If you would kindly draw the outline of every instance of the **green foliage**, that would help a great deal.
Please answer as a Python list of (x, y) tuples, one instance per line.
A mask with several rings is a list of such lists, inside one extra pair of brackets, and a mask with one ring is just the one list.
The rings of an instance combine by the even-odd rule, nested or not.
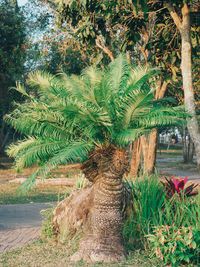
[(127, 182), (131, 190), (133, 199), (133, 213), (126, 220), (124, 224), (123, 235), (127, 244), (128, 249), (132, 249), (136, 246), (146, 246), (146, 240), (145, 236), (150, 232), (152, 232), (154, 226), (159, 224), (159, 215), (160, 217), (159, 211), (162, 210), (165, 198), (164, 190), (162, 185), (159, 181), (157, 175), (153, 175), (150, 177), (146, 176), (137, 178), (135, 182), (131, 181)]
[(7, 122), (13, 126), (16, 130), (27, 136), (24, 140), (10, 146), (8, 150), (8, 154), (16, 158), (16, 166), (19, 170), (34, 164), (42, 164), (43, 166), (28, 180), (26, 186), (30, 185), (35, 182), (35, 177), (39, 175), (46, 176), (51, 169), (56, 167), (61, 164), (66, 164), (70, 162), (81, 162), (85, 161), (89, 152), (96, 147), (101, 147), (111, 143), (119, 149), (123, 149), (136, 138), (148, 131), (157, 126), (172, 125), (184, 122), (185, 115), (183, 107), (173, 107), (163, 103), (154, 100), (153, 93), (150, 89), (149, 79), (157, 70), (139, 67), (135, 68), (128, 64), (124, 55), (120, 55), (114, 62), (110, 64), (106, 70), (101, 70), (91, 67), (84, 70), (80, 76), (62, 74), (58, 77), (42, 72), (37, 71), (29, 75), (27, 83), (35, 89), (37, 93), (37, 97), (27, 93), (23, 87), (19, 85), (17, 90), (27, 97), (27, 101), (22, 104), (16, 104), (16, 109), (6, 117)]
[(127, 182), (131, 190), (133, 201), (132, 212), (128, 218), (125, 218), (123, 233), (127, 248), (131, 250), (136, 247), (141, 247), (150, 248), (152, 257), (156, 256), (163, 261), (164, 264), (172, 263), (172, 266), (178, 266), (182, 263), (195, 263), (199, 264), (200, 248), (200, 229), (199, 225), (200, 219), (200, 196), (199, 194), (189, 198), (185, 195), (185, 191), (181, 191), (181, 199), (179, 194), (175, 193), (171, 199), (167, 198), (164, 187), (155, 175), (151, 177), (143, 177), (139, 178), (134, 182)]
[(41, 238), (44, 240), (55, 239), (55, 232), (53, 235), (54, 226), (53, 228), (52, 218), (52, 214), (54, 210), (56, 207), (56, 205), (50, 204), (48, 205), (52, 205), (50, 206), (52, 207), (44, 210), (41, 210), (40, 213), (42, 216), (42, 221)]
[(193, 263), (200, 264), (200, 228), (198, 224), (191, 226), (187, 227), (183, 226), (177, 227), (175, 223), (173, 226), (164, 225), (155, 227), (153, 234), (148, 235), (147, 237), (150, 243), (152, 253), (151, 256), (157, 255), (156, 257), (161, 259), (166, 264), (170, 263), (174, 266), (178, 266), (182, 263), (188, 264)]
[(13, 81), (19, 79), (19, 76), (23, 74), (23, 66), (25, 58), (25, 51), (23, 47), (26, 40), (24, 20), (23, 16), (17, 4), (12, 4), (12, 1), (8, 1), (2, 0), (0, 6), (0, 26), (1, 30), (0, 49), (0, 73), (8, 76)]
[(192, 225), (196, 225), (200, 220), (200, 196), (198, 195), (195, 197), (188, 198), (185, 196), (183, 191), (181, 199), (179, 196), (179, 194), (175, 194), (170, 200), (166, 199), (165, 198), (164, 204), (162, 209), (158, 211), (159, 215), (159, 219), (158, 224), (161, 225), (172, 225), (175, 223), (177, 227), (179, 227), (183, 226), (188, 227)]
[(25, 69), (24, 64), (26, 57), (26, 52), (24, 48), (26, 41), (26, 36), (24, 18), (21, 11), (17, 5), (17, 4), (10, 0), (2, 0), (0, 3), (0, 130), (0, 153), (2, 153), (9, 137), (10, 130), (5, 124), (3, 120), (3, 116), (11, 109), (11, 103), (14, 98), (18, 102), (20, 99), (20, 94), (15, 91), (9, 90), (9, 87), (14, 85), (16, 80), (22, 79)]

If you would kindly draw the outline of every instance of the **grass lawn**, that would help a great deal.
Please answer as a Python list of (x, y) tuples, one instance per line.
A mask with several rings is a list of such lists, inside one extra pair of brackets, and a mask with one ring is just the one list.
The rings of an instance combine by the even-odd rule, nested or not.
[[(11, 167), (11, 162), (4, 159), (3, 164), (4, 168), (0, 169), (0, 204), (15, 204), (35, 202), (49, 202), (54, 201), (61, 200), (67, 196), (71, 192), (72, 188), (71, 187), (54, 185), (47, 185), (43, 186), (41, 185), (29, 192), (25, 195), (19, 194), (17, 192), (19, 184), (17, 183), (9, 183), (9, 180), (22, 177), (25, 178), (29, 177), (33, 173), (35, 169), (33, 168), (25, 168), (22, 173), (18, 173), (13, 169)], [(55, 177), (62, 178), (75, 177), (79, 175), (80, 171), (77, 165), (70, 165), (68, 166), (61, 166), (50, 174), (48, 178), (57, 178)]]
[(156, 158), (159, 159), (175, 158), (177, 157), (182, 158), (183, 158), (183, 152), (180, 150), (160, 150), (162, 151), (157, 151)]
[(133, 252), (128, 256), (126, 261), (122, 262), (114, 262), (109, 264), (107, 263), (97, 263), (87, 264), (81, 261), (77, 263), (73, 263), (69, 261), (70, 253), (64, 245), (59, 245), (54, 243), (48, 244), (50, 243), (45, 243), (38, 241), (31, 244), (27, 245), (22, 248), (12, 250), (1, 255), (0, 256), (0, 266), (5, 267), (50, 267), (56, 266), (57, 267), (61, 267), (68, 266), (66, 267), (85, 266), (91, 267), (96, 266), (128, 266), (143, 267), (148, 266), (160, 267), (164, 266), (159, 260), (155, 259), (150, 259), (147, 253), (143, 251), (139, 250)]
[(70, 193), (72, 189), (70, 187), (47, 185), (49, 186), (40, 186), (34, 189), (30, 192), (29, 192), (25, 195), (18, 194), (17, 191), (19, 184), (18, 184), (4, 183), (6, 184), (1, 184), (0, 189), (0, 205), (3, 204), (20, 204), (34, 202), (51, 202), (61, 200), (65, 198)]

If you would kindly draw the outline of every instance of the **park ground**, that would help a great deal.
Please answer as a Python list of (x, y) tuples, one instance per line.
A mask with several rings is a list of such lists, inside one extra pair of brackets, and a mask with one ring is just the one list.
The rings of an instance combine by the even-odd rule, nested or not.
[[(46, 266), (50, 267), (57, 266), (134, 266), (162, 266), (162, 263), (156, 259), (150, 259), (147, 253), (142, 250), (137, 250), (129, 254), (125, 262), (106, 264), (102, 263), (85, 264), (82, 262), (75, 264), (70, 263), (69, 258), (76, 248), (72, 245), (69, 251), (64, 244), (58, 244), (54, 242), (48, 242), (40, 240), (40, 228), (36, 224), (32, 229), (30, 224), (27, 228), (14, 227), (18, 229), (7, 229), (7, 231), (0, 229), (0, 234), (4, 236), (4, 244), (5, 246), (6, 233), (8, 237), (15, 234), (15, 241), (11, 240), (10, 247), (7, 245), (8, 249), (4, 248), (4, 253), (0, 255), (0, 266), (4, 267), (27, 266)], [(34, 170), (34, 168), (23, 169), (25, 170), (21, 173), (17, 173), (12, 167), (12, 161), (7, 158), (2, 158), (1, 162), (0, 177), (0, 204), (3, 207), (8, 204), (17, 204), (28, 203), (32, 206), (32, 203), (53, 202), (55, 203), (68, 196), (73, 188), (73, 183), (69, 186), (65, 185), (56, 185), (51, 184), (38, 186), (26, 195), (17, 194), (19, 183), (11, 183), (10, 181), (17, 178), (27, 178)], [(181, 149), (173, 149), (167, 150), (161, 150), (157, 152), (157, 159), (156, 168), (162, 170), (159, 176), (161, 179), (166, 176), (171, 177), (173, 173), (185, 173), (198, 178), (192, 182), (200, 182), (200, 176), (196, 167), (195, 163), (189, 164), (184, 164), (183, 162)], [(62, 166), (52, 172), (48, 178), (53, 178), (74, 179), (74, 186), (77, 186), (75, 177), (80, 176), (78, 165), (71, 165), (69, 166)], [(24, 238), (29, 235), (29, 239)]]

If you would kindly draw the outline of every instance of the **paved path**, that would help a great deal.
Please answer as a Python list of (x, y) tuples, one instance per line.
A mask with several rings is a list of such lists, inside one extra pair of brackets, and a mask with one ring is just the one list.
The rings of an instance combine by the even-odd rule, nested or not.
[[(200, 184), (200, 174), (193, 174), (193, 173), (181, 170), (176, 170), (169, 168), (157, 168), (157, 170), (159, 170), (161, 172), (167, 173), (171, 175), (171, 176), (175, 175), (174, 176), (184, 177), (187, 176), (189, 181), (195, 182)], [(171, 158), (157, 159), (156, 162), (174, 162), (178, 161), (176, 162), (183, 160), (183, 158), (181, 157), (177, 157), (175, 158)]]
[(167, 173), (171, 174), (172, 177), (173, 175), (176, 176), (183, 177), (183, 179), (186, 175), (188, 177), (188, 181), (190, 181), (195, 182), (200, 184), (200, 173), (199, 175), (197, 174), (193, 174), (189, 172), (178, 170), (173, 170), (169, 168), (156, 168), (161, 172)]
[(41, 231), (40, 227), (31, 227), (29, 228), (20, 228), (15, 230), (11, 230), (2, 232), (0, 232), (0, 254), (8, 250), (21, 247), (28, 243), (30, 243), (34, 241), (39, 240)]
[(32, 242), (35, 240), (39, 239), (40, 235), (40, 231), (42, 218), (40, 212), (42, 209), (46, 209), (52, 207), (47, 203), (32, 203), (28, 204), (24, 204), (4, 205), (0, 205), (0, 254), (10, 249), (23, 246), (27, 243)]

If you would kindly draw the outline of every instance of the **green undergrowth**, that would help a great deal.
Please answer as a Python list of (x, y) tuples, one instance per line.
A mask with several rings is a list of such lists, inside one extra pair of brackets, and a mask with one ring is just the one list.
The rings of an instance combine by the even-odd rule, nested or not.
[[(194, 197), (189, 198), (185, 197), (183, 192), (180, 199), (180, 195), (176, 194), (170, 199), (167, 199), (163, 184), (159, 181), (157, 173), (150, 177), (146, 176), (138, 178), (134, 181), (127, 181), (127, 184), (130, 190), (132, 196), (131, 207), (124, 217), (123, 235), (128, 253), (132, 255), (138, 251), (142, 251), (151, 257), (153, 261), (157, 259), (161, 260), (162, 264), (171, 264), (175, 266), (187, 263), (187, 266), (196, 266), (193, 264), (199, 264), (199, 252), (200, 248), (198, 224), (200, 221), (200, 194)], [(52, 222), (51, 220), (54, 207), (53, 207), (43, 212), (44, 218), (42, 230), (43, 236), (43, 240), (54, 240), (65, 245), (68, 249), (70, 254), (76, 251), (79, 245), (80, 240), (83, 236), (83, 231), (81, 229), (75, 233), (70, 233), (67, 228), (56, 240), (54, 234), (52, 234)], [(193, 236), (188, 232), (188, 236), (191, 236), (190, 241), (186, 240), (179, 245), (170, 241), (174, 235), (179, 239), (179, 234), (170, 232), (166, 234), (164, 239), (157, 238), (160, 234), (161, 228), (174, 229), (179, 233), (185, 229), (189, 232), (192, 226), (195, 240), (192, 240)], [(181, 251), (185, 251), (186, 254), (183, 258)], [(187, 246), (191, 245), (193, 247), (188, 250)], [(78, 185), (84, 186), (83, 182)], [(176, 251), (179, 249), (180, 253)], [(170, 257), (167, 256), (169, 253)]]
[[(200, 266), (200, 260), (200, 193), (197, 195), (189, 198), (184, 194), (184, 190), (179, 194), (174, 194), (172, 198), (168, 199), (163, 186), (159, 181), (158, 177), (156, 175), (149, 177), (142, 177), (135, 180), (135, 182), (129, 181), (128, 184), (132, 193), (133, 204), (132, 205), (132, 214), (125, 220), (124, 224), (123, 233), (126, 244), (129, 251), (133, 250), (137, 247), (142, 248), (149, 252), (149, 255), (154, 258), (156, 257), (162, 260), (165, 265), (170, 264), (173, 266), (181, 266), (181, 264), (185, 264), (193, 266)], [(167, 231), (162, 230), (167, 228)]]

